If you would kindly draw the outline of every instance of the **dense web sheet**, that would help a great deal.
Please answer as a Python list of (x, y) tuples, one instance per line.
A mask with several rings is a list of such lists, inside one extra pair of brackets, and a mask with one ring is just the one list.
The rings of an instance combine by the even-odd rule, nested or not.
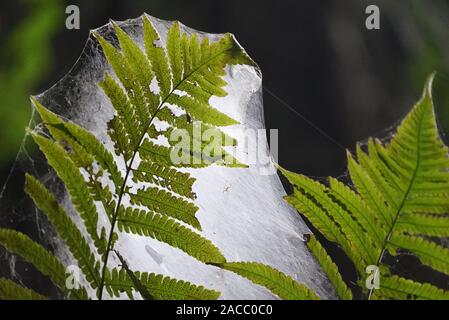
[[(334, 298), (333, 289), (304, 244), (301, 236), (310, 232), (296, 211), (287, 205), (282, 198), (285, 192), (277, 175), (262, 174), (264, 165), (255, 162), (247, 169), (236, 169), (213, 166), (203, 169), (192, 169), (188, 171), (197, 179), (193, 189), (197, 196), (196, 203), (200, 209), (197, 215), (203, 229), (203, 234), (220, 248), (228, 261), (252, 261), (266, 263), (283, 271), (314, 290), (323, 298)], [(96, 84), (103, 79), (105, 71), (111, 71), (96, 41), (91, 34), (79, 59), (70, 72), (52, 87), (36, 97), (41, 103), (64, 118), (69, 119), (89, 130), (109, 147), (110, 141), (106, 133), (106, 122), (112, 118), (113, 109), (108, 99)], [(127, 260), (131, 269), (158, 273), (213, 288), (221, 292), (222, 299), (270, 299), (275, 298), (269, 291), (229, 272), (202, 264), (181, 251), (155, 240), (121, 233), (120, 238), (115, 247)], [(51, 191), (56, 194), (71, 216), (77, 219), (64, 188), (26, 137), (8, 183), (0, 195), (1, 226), (18, 228), (55, 251), (66, 265), (74, 264), (73, 258), (56, 238), (47, 222), (22, 191), (24, 172), (30, 172), (40, 178)], [(241, 123), (238, 127), (223, 130), (238, 140), (237, 157), (242, 157), (247, 150), (242, 146), (255, 144), (251, 137), (245, 143), (241, 128), (264, 129), (262, 93), (262, 82), (260, 70), (247, 66), (233, 66), (227, 68), (228, 96), (224, 98), (212, 98), (212, 105)], [(39, 277), (20, 261), (2, 251), (0, 260), (3, 264), (1, 275), (14, 278), (46, 293), (52, 288), (45, 279)], [(138, 18), (118, 23), (142, 47), (142, 19)], [(170, 22), (149, 17), (161, 35), (164, 42)], [(95, 30), (109, 41), (116, 42), (111, 23)], [(220, 35), (206, 34), (181, 25), (183, 31), (216, 40)], [(269, 158), (268, 145), (265, 140), (259, 152)], [(34, 115), (29, 127), (40, 129), (41, 125)], [(119, 262), (112, 257), (109, 264), (117, 266)]]

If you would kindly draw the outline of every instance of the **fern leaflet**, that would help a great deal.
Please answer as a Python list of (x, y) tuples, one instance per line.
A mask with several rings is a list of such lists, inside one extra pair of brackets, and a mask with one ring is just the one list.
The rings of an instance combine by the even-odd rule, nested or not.
[(233, 262), (231, 263), (215, 264), (219, 267), (233, 272), (252, 281), (256, 284), (261, 285), (267, 288), (282, 299), (289, 300), (316, 300), (320, 298), (305, 286), (297, 282), (292, 278), (277, 270), (269, 266), (260, 263), (252, 262)]
[(43, 296), (28, 288), (26, 288), (10, 280), (4, 278), (0, 278), (0, 300), (47, 300), (47, 298)]
[(56, 257), (47, 250), (32, 240), (27, 236), (14, 230), (0, 229), (0, 244), (13, 254), (17, 254), (27, 261), (31, 263), (43, 274), (49, 277), (57, 287), (58, 287), (69, 297), (77, 299), (86, 299), (88, 295), (84, 287), (78, 290), (68, 290), (66, 287), (66, 269)]
[[(440, 139), (436, 124), (431, 93), (433, 75), (426, 84), (422, 98), (402, 122), (390, 142), (385, 144), (376, 139), (370, 139), (365, 147), (357, 146), (355, 157), (348, 152), (348, 166), (353, 189), (330, 177), (328, 187), (304, 176), (280, 169), (294, 187), (294, 193), (285, 199), (299, 210), (329, 240), (337, 243), (354, 263), (359, 275), (363, 277), (367, 266), (377, 267), (380, 272), (380, 287), (377, 291), (374, 286), (365, 289), (365, 281), (359, 281), (367, 298), (406, 298), (435, 299), (448, 298), (447, 293), (427, 283), (422, 284), (405, 279), (393, 273), (392, 265), (384, 259), (386, 255), (395, 256), (405, 251), (414, 255), (425, 265), (445, 274), (449, 274), (449, 250), (436, 242), (434, 238), (447, 236), (449, 220), (449, 162), (448, 149)], [(341, 298), (347, 298), (349, 294), (333, 266), (328, 274)], [(314, 238), (309, 246), (326, 271), (332, 263), (323, 250), (316, 248), (317, 244)]]

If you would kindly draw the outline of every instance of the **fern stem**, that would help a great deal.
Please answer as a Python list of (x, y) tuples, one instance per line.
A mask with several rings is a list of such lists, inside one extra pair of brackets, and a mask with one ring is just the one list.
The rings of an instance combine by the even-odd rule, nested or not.
[(98, 291), (98, 299), (102, 300), (103, 296), (105, 281), (106, 272), (110, 253), (114, 248), (112, 243), (114, 232), (117, 222), (118, 213), (123, 197), (128, 178), (131, 171), (133, 170), (132, 167), (134, 160), (140, 148), (145, 136), (151, 125), (158, 113), (162, 108), (169, 98), (179, 87), (183, 83), (191, 76), (200, 69), (223, 54), (230, 49), (227, 49), (219, 52), (194, 69), (180, 81), (176, 84), (159, 105), (150, 119), (145, 129), (142, 133), (138, 143), (129, 162), (126, 167), (126, 172), (124, 180), (121, 187), (117, 204), (112, 218), (110, 231), (108, 237), (108, 241), (106, 250), (104, 254), (105, 254), (104, 262), (101, 275), (101, 280), (100, 285)]

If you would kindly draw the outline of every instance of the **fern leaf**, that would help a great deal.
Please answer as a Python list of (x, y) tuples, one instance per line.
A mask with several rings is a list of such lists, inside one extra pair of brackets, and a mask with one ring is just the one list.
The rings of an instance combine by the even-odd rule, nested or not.
[(330, 241), (337, 242), (342, 248), (353, 260), (358, 270), (364, 270), (364, 266), (375, 262), (373, 254), (376, 250), (367, 239), (365, 234), (360, 226), (355, 223), (348, 211), (330, 198), (327, 193), (330, 192), (322, 185), (304, 176), (293, 173), (281, 168), (282, 172), (295, 187), (294, 194), (286, 198), (288, 202), (304, 213), (311, 222), (320, 226), (319, 228), (328, 236)]
[[(195, 119), (203, 122), (222, 126), (236, 124), (237, 122), (210, 106), (208, 100), (212, 95), (223, 96), (227, 93), (221, 88), (227, 84), (222, 78), (226, 64), (254, 64), (242, 50), (230, 35), (226, 35), (219, 41), (212, 43), (204, 39), (200, 47), (197, 36), (188, 36), (180, 30), (179, 23), (174, 23), (168, 32), (166, 50), (158, 43), (160, 37), (146, 16), (144, 18), (144, 39), (146, 56), (147, 60), (142, 63), (144, 69), (150, 68), (154, 73), (158, 83), (160, 104), (143, 128), (151, 128), (151, 119), (158, 117), (166, 102), (179, 106)], [(140, 50), (123, 30), (114, 24), (115, 29), (122, 51), (117, 50), (104, 39), (96, 35), (108, 60), (111, 64), (119, 80), (125, 88), (126, 94), (119, 94), (120, 88), (111, 77), (107, 76), (102, 86), (113, 87), (107, 94), (115, 108), (120, 110), (124, 106), (129, 106), (128, 109), (137, 109), (140, 104), (132, 101), (126, 102), (126, 96), (131, 97), (132, 84), (130, 79), (124, 79), (126, 73), (131, 73), (129, 77), (148, 86), (151, 76), (143, 79), (142, 70), (136, 68), (140, 61), (145, 60), (145, 54), (141, 52), (134, 52)], [(111, 122), (111, 134), (115, 137), (117, 150), (126, 149), (126, 141), (121, 141), (132, 126), (136, 127), (136, 123), (132, 121), (133, 112), (122, 112), (129, 115), (129, 121), (114, 118)], [(184, 91), (188, 95), (180, 95), (174, 92), (178, 90)], [(146, 150), (143, 144), (139, 147), (139, 151)], [(131, 159), (133, 155), (125, 154), (127, 160)], [(172, 115), (169, 120), (177, 118)], [(138, 123), (142, 124), (141, 119)]]
[(193, 203), (185, 201), (184, 199), (177, 197), (166, 191), (156, 188), (149, 187), (144, 190), (138, 190), (136, 194), (130, 194), (132, 204), (136, 204), (145, 206), (151, 211), (178, 219), (200, 230), (202, 229), (199, 222), (195, 216), (195, 214), (198, 209)]
[(157, 80), (161, 96), (164, 97), (168, 96), (168, 95), (171, 90), (172, 83), (171, 76), (171, 72), (167, 61), (168, 61), (164, 48), (160, 44), (160, 36), (153, 26), (149, 19), (145, 16), (143, 20), (144, 32), (144, 41), (147, 57), (149, 59)]
[(173, 163), (170, 156), (171, 152), (170, 148), (163, 145), (156, 144), (149, 140), (150, 139), (145, 139), (142, 143), (139, 149), (140, 151), (139, 155), (145, 160), (149, 160), (159, 165), (168, 167), (173, 166)]
[[(129, 99), (129, 103), (134, 107), (129, 109), (131, 110), (130, 116), (134, 116), (139, 126), (132, 129), (138, 137), (145, 131), (147, 122), (150, 117), (149, 109), (155, 108), (158, 106), (151, 106), (149, 100), (145, 96), (145, 91), (149, 91), (150, 82), (143, 88), (141, 83), (139, 81), (139, 76), (140, 72), (135, 72), (136, 64), (137, 62), (133, 60), (138, 54), (133, 54), (129, 57), (118, 50), (99, 35), (94, 32), (94, 35), (100, 43), (104, 53), (108, 61), (111, 65), (118, 78), (123, 85), (126, 91), (126, 95)], [(104, 92), (108, 95), (115, 108), (123, 101), (124, 93), (120, 95), (117, 87), (112, 91), (107, 90)], [(133, 49), (128, 48), (129, 42), (125, 40), (125, 36), (120, 31), (121, 44), (125, 46), (128, 53)], [(107, 88), (106, 83), (102, 85), (103, 89)], [(116, 25), (116, 34), (120, 28)], [(113, 85), (109, 81), (107, 85)], [(137, 50), (141, 51), (138, 47)], [(129, 133), (132, 131), (126, 131)], [(115, 99), (120, 98), (120, 100)]]
[[(165, 108), (158, 113), (158, 118), (172, 124), (173, 128), (168, 129), (163, 135), (168, 139), (171, 146), (174, 146), (179, 142), (170, 140), (171, 135), (176, 135), (176, 130), (184, 130), (190, 135), (190, 146), (187, 154), (188, 166), (197, 167), (202, 167), (213, 164), (224, 165), (230, 167), (246, 167), (225, 151), (223, 147), (236, 145), (236, 140), (214, 127), (197, 121), (189, 122), (184, 117), (174, 118), (172, 112)], [(171, 164), (175, 166), (187, 166), (182, 163), (180, 164)], [(172, 148), (166, 152), (174, 152)], [(201, 160), (196, 163), (197, 159)], [(213, 155), (210, 151), (207, 150), (213, 151)]]
[[(207, 289), (202, 286), (197, 286), (185, 281), (173, 279), (152, 273), (145, 273), (135, 272), (136, 278), (143, 284), (144, 284), (151, 296), (158, 300), (215, 300), (219, 297), (219, 293), (216, 291)], [(122, 270), (113, 269), (106, 280), (107, 287), (111, 294), (118, 297), (122, 291), (126, 292), (131, 299), (133, 297), (134, 285), (132, 281), (125, 270), (121, 269)]]
[[(385, 252), (395, 255), (399, 251), (407, 251), (419, 258), (422, 263), (442, 273), (449, 274), (449, 250), (424, 237), (448, 237), (449, 189), (449, 161), (448, 148), (444, 145), (439, 136), (434, 114), (431, 92), (432, 76), (427, 83), (422, 98), (401, 123), (391, 141), (384, 144), (374, 139), (368, 139), (367, 150), (358, 145), (355, 157), (348, 152), (348, 167), (354, 190), (331, 178), (329, 188), (315, 183), (304, 177), (280, 170), (295, 187), (294, 194), (288, 197), (288, 201), (307, 217), (318, 230), (329, 240), (338, 243), (356, 266), (360, 276), (365, 276), (364, 267), (371, 265), (389, 269), (391, 265), (383, 261)], [(431, 297), (435, 291), (426, 284), (422, 284), (422, 292), (418, 283), (412, 283), (397, 277), (391, 277), (388, 281), (390, 295), (396, 296), (391, 292), (409, 287), (411, 292), (423, 293), (422, 297)], [(382, 296), (370, 289), (369, 298)], [(355, 248), (361, 257), (355, 256), (349, 251)], [(346, 237), (336, 235), (337, 230), (342, 231)]]
[(190, 44), (191, 42), (189, 38), (185, 32), (182, 36), (181, 40), (182, 48), (182, 53), (184, 61), (183, 60), (184, 70), (185, 74), (189, 74), (192, 70), (192, 58), (190, 50)]
[[(133, 283), (135, 290), (139, 292), (144, 300), (154, 300), (154, 299), (145, 286), (136, 276), (133, 271), (131, 271), (126, 261), (123, 257), (119, 252), (115, 250), (115, 253), (118, 257), (122, 265), (122, 267), (126, 272), (129, 278), (130, 278)], [(132, 300), (132, 295), (130, 297)]]
[(269, 266), (253, 262), (234, 262), (230, 263), (214, 264), (219, 267), (233, 272), (252, 281), (253, 283), (261, 285), (267, 288), (282, 299), (289, 300), (316, 300), (320, 298), (305, 286), (297, 282), (292, 278), (277, 270)]
[(65, 242), (73, 255), (77, 260), (86, 277), (86, 280), (90, 282), (94, 290), (100, 285), (99, 264), (91, 252), (88, 244), (76, 226), (71, 220), (65, 211), (58, 203), (52, 194), (35, 178), (27, 174), (26, 176), (25, 191), (33, 200), (36, 205), (41, 211), (45, 213), (56, 230), (58, 234)]
[(202, 56), (200, 43), (197, 35), (195, 33), (190, 39), (189, 47), (190, 51), (191, 58), (192, 68), (196, 68), (201, 64)]
[(109, 136), (112, 140), (114, 145), (115, 154), (123, 156), (124, 161), (127, 162), (131, 159), (133, 155), (133, 151), (127, 148), (133, 145), (129, 138), (124, 125), (119, 117), (115, 117), (108, 122), (108, 129), (107, 131)]
[(294, 190), (292, 195), (285, 197), (285, 200), (290, 204), (306, 215), (311, 222), (331, 241), (338, 242), (343, 245), (348, 242), (343, 236), (338, 227), (329, 217), (325, 212), (310, 199), (302, 193), (297, 190)]
[[(77, 125), (63, 120), (58, 116), (45, 108), (37, 100), (32, 99), (34, 105), (52, 136), (63, 148), (68, 149), (67, 153), (76, 165), (87, 172), (89, 189), (94, 200), (101, 201), (108, 215), (111, 216), (114, 209), (114, 200), (108, 186), (104, 188), (98, 180), (98, 177), (102, 175), (105, 169), (114, 183), (115, 189), (119, 189), (123, 183), (123, 179), (112, 156), (100, 142), (89, 132)], [(101, 166), (95, 171), (96, 164), (94, 160)]]
[(329, 183), (331, 194), (335, 199), (337, 201), (341, 203), (356, 220), (364, 230), (369, 230), (369, 233), (376, 236), (377, 242), (375, 243), (380, 243), (384, 238), (388, 230), (386, 230), (385, 225), (381, 223), (373, 210), (370, 209), (359, 195), (355, 193), (352, 189), (348, 187), (336, 179), (330, 177)]
[(154, 73), (148, 60), (145, 54), (141, 51), (139, 47), (117, 24), (113, 22), (113, 26), (119, 42), (124, 57), (128, 64), (134, 78), (134, 83), (133, 90), (131, 93), (131, 99), (134, 100), (135, 109), (141, 121), (142, 129), (145, 130), (147, 122), (158, 106), (159, 100), (155, 94), (149, 89), (149, 87), (154, 77)]
[[(52, 138), (36, 132), (30, 134), (57, 175), (63, 182), (79, 215), (103, 262), (101, 270), (94, 253), (90, 251), (89, 244), (50, 192), (37, 180), (28, 175), (26, 190), (37, 206), (46, 214), (61, 238), (65, 241), (86, 277), (102, 300), (103, 288), (115, 293), (111, 286), (105, 286), (107, 280), (127, 280), (123, 288), (131, 299), (134, 289), (142, 289), (142, 281), (158, 290), (166, 290), (169, 285), (180, 291), (172, 296), (202, 297), (217, 298), (217, 293), (187, 283), (164, 279), (154, 275), (133, 273), (126, 265), (121, 272), (109, 270), (108, 260), (119, 235), (114, 231), (117, 226), (122, 230), (152, 237), (182, 250), (203, 262), (221, 263), (225, 261), (224, 257), (212, 243), (170, 217), (201, 229), (195, 214), (198, 209), (192, 201), (197, 197), (192, 190), (195, 179), (188, 174), (178, 171), (175, 166), (202, 167), (214, 164), (240, 166), (223, 148), (227, 146), (235, 146), (235, 141), (214, 127), (232, 125), (238, 122), (211, 106), (209, 101), (212, 96), (226, 96), (225, 66), (229, 64), (253, 64), (231, 35), (224, 35), (221, 40), (213, 42), (182, 32), (179, 23), (174, 23), (168, 32), (165, 47), (161, 42), (160, 36), (148, 18), (143, 17), (143, 49), (116, 23), (111, 23), (118, 41), (114, 46), (98, 34), (93, 32), (113, 70), (99, 84), (115, 110), (114, 116), (107, 124), (107, 132), (113, 143), (114, 152), (107, 150), (105, 144), (83, 128), (52, 113), (34, 99), (34, 104)], [(175, 145), (158, 144), (154, 141), (161, 136), (165, 138), (175, 130), (186, 129), (190, 137), (194, 137), (195, 125), (192, 121), (205, 125), (200, 130), (216, 129), (222, 139), (213, 142), (213, 151), (210, 158), (203, 157), (202, 151), (211, 145), (208, 141), (191, 139), (202, 147), (200, 151), (183, 151), (190, 158), (201, 162), (174, 164), (171, 158)], [(122, 202), (125, 196), (132, 204), (147, 207), (149, 213), (130, 208), (124, 211)], [(111, 224), (107, 227), (99, 224), (98, 205), (102, 205)], [(168, 123), (168, 128), (159, 132), (156, 121)], [(171, 110), (171, 105), (182, 109), (183, 115), (175, 115)], [(141, 185), (135, 193), (130, 179)], [(122, 157), (126, 168), (121, 172), (118, 168)], [(113, 186), (104, 181), (104, 176), (112, 180)], [(145, 290), (136, 290), (145, 296)], [(169, 293), (159, 293), (160, 298)]]
[(183, 62), (183, 58), (181, 38), (180, 30), (178, 22), (174, 22), (168, 32), (167, 37), (167, 53), (169, 58), (173, 79), (173, 83), (177, 84), (181, 82), (184, 73)]
[(115, 125), (118, 127), (123, 126), (123, 130), (124, 136), (129, 143), (130, 146), (124, 145), (120, 153), (125, 153), (129, 149), (136, 148), (139, 142), (139, 138), (143, 131), (141, 124), (134, 112), (132, 103), (110, 74), (106, 74), (105, 79), (98, 84), (103, 90), (113, 104), (118, 116), (114, 118), (116, 122), (120, 122)]
[(343, 280), (339, 272), (337, 267), (325, 250), (312, 234), (307, 243), (308, 247), (316, 258), (318, 262), (321, 266), (336, 290), (338, 297), (342, 300), (352, 300), (352, 293)]
[(64, 183), (70, 194), (73, 202), (85, 224), (87, 230), (100, 253), (105, 251), (106, 245), (100, 238), (97, 232), (98, 214), (93, 200), (90, 195), (90, 191), (86, 185), (85, 181), (79, 170), (70, 158), (64, 149), (54, 142), (35, 133), (32, 133), (32, 137), (46, 157), (48, 162)]
[(77, 290), (68, 290), (66, 287), (66, 280), (67, 276), (65, 272), (65, 268), (57, 258), (43, 247), (32, 240), (27, 236), (19, 232), (12, 230), (4, 229), (0, 229), (0, 245), (4, 247), (11, 253), (18, 255), (38, 269), (43, 274), (51, 279), (55, 285), (56, 285), (70, 297), (78, 299), (87, 299), (87, 294), (84, 288)]
[(380, 214), (379, 219), (381, 219), (382, 223), (388, 226), (392, 223), (394, 219), (392, 210), (386, 204), (386, 200), (385, 198), (378, 189), (377, 185), (375, 183), (361, 166), (353, 159), (352, 155), (348, 151), (348, 169), (352, 180), (357, 190), (370, 208)]
[(392, 164), (395, 165), (395, 163), (388, 164), (384, 161), (383, 154), (384, 150), (380, 141), (379, 140), (370, 138), (368, 141), (368, 148), (369, 158), (371, 158), (375, 165), (378, 170), (393, 187), (397, 190), (405, 191), (407, 188), (406, 182), (401, 179), (395, 171), (391, 169), (390, 165)]
[(134, 181), (142, 181), (149, 182), (172, 191), (172, 192), (193, 200), (196, 196), (192, 190), (193, 183), (195, 182), (195, 178), (191, 177), (190, 174), (177, 171), (175, 169), (157, 164), (148, 160), (146, 161), (142, 161), (137, 169), (133, 169), (134, 174), (133, 177)]
[[(102, 175), (105, 170), (114, 184), (116, 190), (119, 190), (123, 184), (123, 179), (112, 155), (106, 149), (103, 144), (99, 141), (90, 133), (76, 124), (63, 120), (58, 116), (45, 108), (35, 100), (33, 102), (37, 110), (49, 131), (50, 131), (53, 137), (63, 147), (65, 146), (76, 151), (73, 153), (68, 153), (75, 164), (87, 171), (89, 181), (87, 183), (94, 201), (101, 201), (105, 210), (110, 218), (114, 212), (115, 202), (113, 195), (108, 186), (104, 187), (99, 181), (98, 177)], [(95, 159), (100, 166), (95, 174), (94, 161)]]
[(10, 280), (4, 278), (0, 278), (0, 300), (49, 300), (42, 295), (28, 288), (22, 286)]
[(426, 283), (422, 284), (411, 280), (402, 278), (397, 276), (382, 278), (380, 282), (380, 289), (378, 293), (392, 299), (405, 300), (415, 299), (424, 300), (449, 300), (449, 292), (441, 290), (439, 288)]
[[(211, 93), (203, 88), (199, 86), (199, 84), (193, 81), (193, 79), (189, 81), (183, 81), (185, 82), (179, 84), (178, 89), (185, 92), (188, 92), (190, 96), (195, 97), (195, 99), (201, 103), (208, 103), (210, 98), (214, 95)], [(210, 86), (209, 83), (208, 86)]]
[(118, 228), (127, 232), (151, 237), (180, 249), (200, 261), (207, 263), (220, 263), (225, 262), (225, 258), (218, 249), (208, 240), (202, 237), (198, 234), (183, 226), (172, 219), (161, 215), (143, 211), (143, 210), (134, 209), (128, 208), (120, 210), (118, 221)]
[(397, 249), (404, 249), (415, 254), (419, 258), (422, 263), (431, 267), (436, 270), (449, 275), (449, 249), (443, 247), (433, 242), (426, 240), (422, 238), (403, 235), (394, 234), (389, 242), (390, 248)]
[(445, 217), (438, 217), (433, 215), (423, 214), (405, 213), (398, 219), (397, 226), (397, 233), (407, 233), (416, 235), (420, 235), (438, 237), (449, 237), (449, 218)]
[(58, 142), (62, 147), (68, 149), (70, 157), (76, 165), (82, 168), (86, 169), (90, 167), (94, 161), (92, 157), (80, 144), (76, 142), (70, 134), (64, 129), (63, 125), (63, 120), (50, 111), (45, 109), (35, 98), (30, 98), (35, 108), (38, 112), (46, 127), (49, 131), (54, 140)]
[(167, 100), (168, 104), (169, 103), (175, 104), (181, 107), (191, 115), (193, 119), (201, 121), (216, 126), (228, 126), (238, 124), (238, 122), (228, 116), (217, 110), (209, 106), (208, 104), (194, 98), (187, 96), (179, 96), (173, 93)]
[(32, 102), (46, 126), (52, 134), (54, 139), (58, 139), (63, 138), (67, 140), (71, 139), (78, 144), (83, 147), (88, 154), (92, 155), (105, 171), (106, 169), (117, 189), (123, 183), (123, 179), (119, 170), (114, 160), (112, 155), (98, 139), (92, 134), (83, 128), (69, 121), (65, 121), (55, 114), (47, 109), (41, 104), (36, 99), (32, 98)]
[(359, 162), (360, 167), (372, 180), (378, 191), (387, 202), (393, 204), (394, 208), (398, 208), (399, 206), (400, 195), (398, 191), (395, 187), (388, 183), (380, 169), (377, 166), (377, 162), (371, 160), (367, 154), (363, 151), (360, 145), (357, 145), (356, 150), (357, 158)]

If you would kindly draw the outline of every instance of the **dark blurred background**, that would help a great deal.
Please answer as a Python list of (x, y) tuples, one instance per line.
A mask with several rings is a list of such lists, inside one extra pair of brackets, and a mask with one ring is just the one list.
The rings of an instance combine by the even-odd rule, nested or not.
[[(194, 1), (154, 0), (85, 0), (81, 1), (43, 0), (0, 1), (0, 186), (2, 186), (14, 162), (31, 112), (28, 96), (47, 89), (67, 72), (77, 59), (88, 36), (89, 30), (107, 23), (109, 19), (120, 20), (137, 17), (144, 12), (162, 19), (178, 20), (195, 29), (210, 32), (232, 32), (261, 68), (264, 76), (264, 100), (266, 127), (279, 129), (279, 163), (288, 169), (313, 176), (341, 175), (345, 170), (345, 148), (353, 149), (356, 142), (371, 136), (385, 136), (391, 132), (390, 128), (398, 122), (418, 99), (427, 76), (433, 71), (438, 71), (434, 93), (439, 121), (443, 132), (449, 131), (449, 0), (395, 0), (375, 1), (353, 0), (276, 1), (270, 0), (198, 0)], [(381, 13), (381, 29), (368, 31), (365, 27), (365, 8), (372, 3), (378, 5)], [(81, 30), (67, 30), (65, 26), (65, 7), (71, 4), (79, 5), (81, 16)], [(14, 175), (10, 181), (20, 189), (23, 177)]]

